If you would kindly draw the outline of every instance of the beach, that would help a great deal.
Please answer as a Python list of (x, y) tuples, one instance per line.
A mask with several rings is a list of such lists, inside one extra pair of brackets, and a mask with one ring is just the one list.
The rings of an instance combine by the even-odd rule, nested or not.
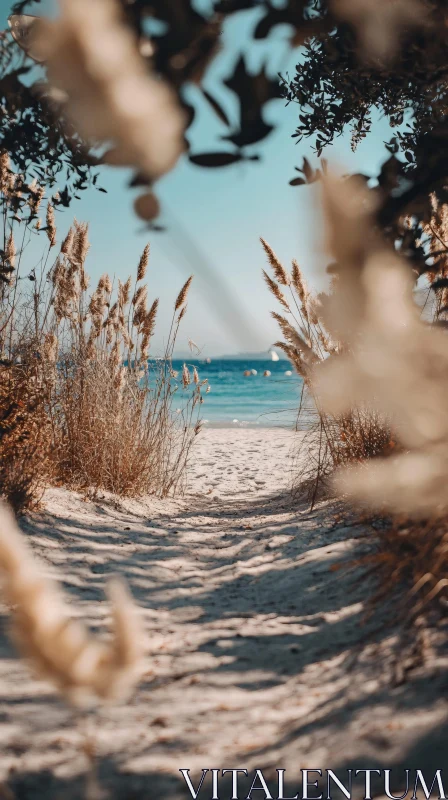
[(0, 466), (0, 800), (387, 800), (448, 800), (447, 740), (448, 609), (448, 339), (448, 196), (446, 43), (447, 2), (350, 0), (187, 0), (162, 3), (151, 0), (8, 0), (0, 9)]
[[(415, 630), (410, 641), (400, 639), (389, 609), (366, 617), (365, 601), (373, 587), (359, 566), (347, 572), (342, 567), (368, 549), (364, 526), (327, 499), (310, 513), (308, 506), (292, 500), (290, 490), (297, 436), (287, 430), (221, 429), (203, 430), (192, 455), (187, 493), (179, 499), (119, 500), (107, 494), (92, 500), (64, 489), (48, 489), (41, 510), (20, 522), (46, 573), (62, 581), (74, 613), (89, 622), (95, 632), (103, 632), (109, 621), (104, 591), (108, 576), (118, 573), (126, 578), (143, 616), (146, 635), (144, 675), (132, 699), (125, 706), (105, 708), (90, 723), (101, 786), (115, 798), (166, 798), (180, 800), (190, 796), (179, 770), (189, 768), (196, 786), (203, 768), (261, 768), (266, 779), (275, 783), (277, 768), (285, 768), (285, 787), (296, 791), (299, 768), (394, 767), (413, 766), (428, 769), (441, 767), (446, 730), (443, 661), (438, 651), (438, 629), (426, 634), (424, 660), (415, 651)], [(7, 612), (3, 606), (0, 669), (1, 758), (0, 779), (7, 782), (15, 797), (78, 798), (84, 795), (86, 721), (65, 706), (48, 685), (33, 679), (25, 663), (16, 659), (7, 638)], [(406, 668), (397, 668), (397, 647)], [(212, 796), (209, 783), (200, 796)]]

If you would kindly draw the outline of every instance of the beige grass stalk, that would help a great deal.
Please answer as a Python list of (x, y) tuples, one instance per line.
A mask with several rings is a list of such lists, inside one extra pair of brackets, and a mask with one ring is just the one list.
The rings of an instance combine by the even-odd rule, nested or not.
[(47, 228), (47, 236), (50, 243), (50, 247), (54, 247), (56, 243), (56, 227), (54, 207), (49, 203), (47, 206), (46, 220)]
[(323, 197), (325, 206), (328, 250), (339, 266), (338, 283), (326, 313), (327, 329), (340, 332), (344, 336), (345, 352), (336, 358), (329, 358), (316, 377), (316, 384), (327, 413), (345, 415), (349, 409), (366, 404), (384, 419), (388, 419), (397, 441), (396, 455), (372, 461), (361, 470), (351, 469), (341, 474), (339, 485), (352, 496), (375, 509), (381, 508), (424, 518), (447, 511), (446, 479), (448, 472), (448, 413), (446, 403), (448, 365), (446, 333), (425, 323), (415, 302), (412, 269), (380, 236), (374, 224), (376, 196), (368, 192), (362, 182), (341, 182), (329, 177), (325, 181)]
[[(183, 389), (180, 414), (174, 407), (174, 395), (184, 385), (171, 377), (172, 355), (192, 278), (186, 282), (177, 298), (164, 359), (151, 358), (150, 347), (158, 310), (157, 298), (147, 311), (147, 288), (143, 281), (148, 264), (149, 244), (145, 248), (138, 264), (132, 293), (130, 277), (125, 283), (114, 283), (106, 273), (101, 275), (97, 287), (90, 292), (85, 260), (89, 251), (88, 224), (75, 221), (50, 263), (49, 255), (57, 230), (46, 230), (45, 251), (39, 263), (28, 263), (24, 252), (35, 233), (35, 220), (21, 220), (8, 213), (18, 198), (3, 194), (3, 247), (9, 261), (1, 265), (5, 276), (0, 293), (0, 351), (4, 364), (0, 384), (0, 423), (4, 432), (0, 442), (0, 493), (18, 512), (39, 502), (44, 486), (50, 482), (90, 493), (103, 489), (126, 497), (154, 493), (160, 496), (183, 489), (190, 450), (198, 429), (201, 388), (199, 384)], [(0, 163), (0, 178), (8, 192), (12, 172), (6, 159)], [(34, 281), (17, 280), (22, 261), (22, 273), (33, 271)], [(47, 205), (47, 223), (54, 226), (52, 207)], [(29, 191), (38, 197), (37, 183)]]
[(145, 278), (147, 267), (149, 262), (149, 258), (150, 246), (148, 243), (145, 247), (139, 262), (137, 273), (137, 282), (141, 281)]
[[(278, 286), (263, 269), (263, 277), (271, 292), (286, 310), (286, 317), (272, 311), (273, 317), (279, 325), (285, 340), (274, 344), (288, 356), (296, 372), (304, 379), (298, 410), (297, 429), (305, 429), (306, 433), (301, 442), (298, 464), (297, 491), (306, 491), (313, 505), (320, 485), (328, 485), (328, 479), (336, 467), (342, 464), (357, 462), (385, 453), (391, 442), (390, 431), (380, 416), (363, 407), (350, 409), (343, 415), (332, 415), (323, 408), (317, 388), (317, 376), (328, 356), (341, 352), (341, 343), (332, 341), (324, 322), (324, 307), (329, 303), (329, 297), (315, 296), (308, 288), (299, 264), (294, 260), (292, 264), (292, 277), (288, 287), (291, 297), (286, 300)], [(275, 272), (276, 258), (273, 254), (269, 260)], [(268, 254), (272, 252), (268, 247)]]
[(65, 255), (70, 256), (73, 244), (75, 233), (73, 226), (71, 226), (68, 233), (65, 238), (61, 246), (61, 253)]
[(123, 700), (130, 694), (140, 677), (143, 633), (137, 611), (125, 585), (119, 580), (110, 581), (108, 592), (111, 603), (114, 638), (107, 644), (93, 637), (79, 621), (73, 619), (60, 589), (54, 582), (44, 576), (40, 566), (31, 553), (11, 512), (5, 505), (0, 505), (0, 570), (4, 578), (3, 591), (6, 600), (11, 607), (12, 621), (12, 636), (22, 656), (29, 660), (39, 678), (49, 681), (71, 703), (77, 706), (88, 706), (99, 702)]
[(306, 303), (308, 295), (308, 291), (304, 277), (300, 268), (297, 261), (294, 259), (292, 263), (292, 281), (293, 285), (296, 290), (300, 300), (302, 304)]
[(268, 287), (271, 292), (286, 310), (290, 310), (289, 305), (283, 293), (280, 289), (278, 285), (271, 278), (266, 272), (265, 270), (262, 270), (263, 276), (266, 283)]
[(262, 238), (260, 240), (263, 247), (276, 277), (277, 281), (282, 285), (288, 286), (290, 284), (291, 280), (286, 270), (278, 258), (273, 250), (267, 242)]
[(187, 366), (184, 363), (183, 367), (182, 376), (182, 383), (184, 388), (185, 388), (190, 385), (191, 381), (191, 377)]
[(154, 300), (152, 305), (146, 316), (143, 327), (143, 332), (145, 336), (149, 339), (152, 335), (154, 331), (159, 301), (158, 299)]
[(13, 233), (11, 233), (7, 241), (5, 252), (5, 259), (11, 267), (15, 267), (16, 255), (16, 248)]
[(190, 276), (185, 283), (180, 291), (175, 303), (175, 311), (179, 310), (185, 303), (187, 298), (189, 289), (193, 279), (193, 276)]
[(88, 239), (89, 227), (87, 223), (80, 223), (75, 220), (75, 226), (74, 239), (71, 253), (72, 259), (79, 267), (83, 267), (85, 262), (90, 245)]

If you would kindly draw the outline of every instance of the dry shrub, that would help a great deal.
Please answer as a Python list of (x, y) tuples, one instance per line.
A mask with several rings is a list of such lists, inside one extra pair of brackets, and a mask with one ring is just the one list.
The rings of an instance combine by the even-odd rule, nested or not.
[[(56, 472), (60, 482), (73, 488), (107, 490), (122, 495), (138, 495), (156, 493), (163, 497), (182, 486), (191, 446), (200, 428), (199, 418), (202, 385), (197, 385), (191, 390), (176, 380), (172, 368), (172, 356), (181, 320), (185, 313), (188, 290), (192, 279), (188, 280), (176, 301), (167, 346), (162, 360), (148, 360), (148, 352), (156, 321), (158, 299), (147, 309), (147, 286), (142, 283), (148, 263), (149, 247), (142, 254), (134, 282), (130, 276), (124, 284), (118, 281), (116, 291), (108, 275), (102, 275), (94, 292), (87, 294), (88, 278), (85, 271), (85, 258), (89, 247), (86, 227), (76, 222), (62, 246), (60, 256), (52, 273), (53, 290), (53, 318), (51, 334), (56, 339), (59, 355), (51, 391), (51, 412), (54, 434)], [(173, 409), (173, 399), (178, 390), (184, 394), (179, 415)]]
[(39, 501), (46, 483), (51, 475), (51, 429), (45, 403), (45, 389), (38, 371), (32, 364), (24, 363), (0, 367), (0, 493), (17, 512), (34, 507)]
[[(375, 195), (354, 179), (338, 182), (328, 177), (324, 185), (328, 248), (334, 261), (332, 293), (315, 298), (310, 294), (296, 263), (289, 277), (268, 245), (264, 245), (278, 283), (265, 275), (269, 287), (289, 316), (274, 314), (287, 341), (279, 343), (303, 378), (305, 398), (301, 404), (309, 414), (310, 404), (318, 418), (305, 438), (306, 470), (302, 477), (312, 479), (312, 500), (316, 497), (318, 480), (332, 475), (335, 491), (350, 498), (382, 523), (372, 525), (373, 550), (361, 560), (380, 575), (379, 589), (373, 601), (389, 596), (393, 588), (411, 583), (411, 594), (402, 595), (404, 609), (413, 616), (427, 609), (432, 600), (447, 602), (448, 539), (446, 482), (448, 473), (448, 416), (446, 408), (448, 357), (446, 328), (430, 324), (416, 303), (413, 273), (409, 266), (382, 239), (375, 224)], [(447, 209), (434, 204), (433, 217), (427, 225), (427, 245), (434, 258), (428, 278), (435, 291), (432, 310), (438, 323), (447, 311)]]
[(117, 388), (117, 376), (106, 359), (95, 358), (85, 363), (81, 355), (79, 363), (74, 363), (69, 353), (60, 365), (56, 392), (57, 472), (60, 481), (74, 488), (88, 488), (105, 489), (120, 495), (139, 494), (152, 490), (164, 480), (157, 475), (160, 465), (160, 448), (150, 410), (147, 405), (147, 393), (133, 373), (126, 372), (118, 378), (122, 385)]
[[(329, 178), (324, 185), (328, 246), (338, 265), (338, 282), (323, 312), (327, 330), (340, 333), (348, 344), (347, 349), (314, 369), (313, 377), (325, 412), (339, 415), (362, 403), (388, 420), (398, 445), (395, 454), (344, 469), (337, 475), (336, 488), (377, 515), (391, 513), (390, 523), (374, 533), (379, 539), (379, 547), (368, 557), (382, 576), (382, 591), (405, 579), (413, 581), (413, 602), (408, 601), (408, 608), (414, 613), (426, 607), (432, 599), (446, 600), (447, 535), (448, 415), (446, 404), (448, 365), (447, 335), (444, 327), (432, 325), (423, 319), (415, 301), (412, 270), (381, 237), (375, 225), (375, 196), (360, 182), (352, 180), (341, 183)], [(429, 280), (444, 274), (446, 261), (434, 258), (434, 273)], [(435, 287), (443, 295), (436, 298), (436, 315), (440, 316), (444, 305), (443, 282)], [(442, 224), (446, 211), (435, 207), (431, 225)]]
[(313, 504), (320, 491), (329, 489), (329, 480), (337, 467), (354, 462), (361, 462), (385, 453), (394, 447), (389, 427), (381, 416), (367, 405), (348, 408), (341, 414), (328, 413), (322, 406), (314, 379), (314, 369), (331, 355), (341, 353), (345, 346), (340, 340), (330, 336), (323, 319), (324, 296), (315, 296), (309, 289), (298, 263), (293, 261), (290, 275), (272, 249), (265, 241), (261, 240), (276, 281), (266, 271), (262, 271), (268, 287), (286, 314), (272, 313), (285, 339), (274, 344), (283, 350), (303, 380), (297, 423), (297, 429), (305, 432), (298, 449), (296, 458), (298, 466), (294, 492), (305, 494)]
[(327, 326), (342, 331), (350, 347), (335, 359), (329, 359), (314, 373), (320, 397), (327, 411), (341, 414), (354, 405), (365, 402), (378, 413), (388, 418), (401, 447), (397, 455), (366, 465), (363, 469), (345, 472), (339, 481), (353, 496), (389, 511), (410, 512), (419, 517), (446, 510), (445, 476), (448, 463), (448, 414), (446, 410), (447, 338), (443, 329), (425, 323), (414, 300), (412, 271), (381, 239), (374, 226), (371, 197), (362, 186), (355, 183), (341, 185), (328, 181), (325, 192), (330, 248), (339, 265), (339, 280), (325, 312)]
[[(379, 576), (378, 588), (369, 602), (373, 608), (377, 602), (387, 599), (394, 593), (399, 603), (401, 597), (401, 613), (414, 619), (435, 606), (446, 609), (448, 581), (446, 577), (448, 570), (448, 529), (446, 517), (442, 515), (416, 520), (406, 515), (395, 515), (382, 520), (380, 525), (375, 524), (373, 528), (375, 539), (373, 551), (356, 562), (370, 569)], [(410, 591), (403, 593), (403, 586), (411, 587)]]
[[(74, 329), (70, 324), (62, 337), (65, 347), (56, 372), (52, 404), (52, 412), (54, 423), (57, 473), (61, 482), (74, 488), (103, 489), (122, 495), (136, 496), (154, 492), (163, 497), (182, 488), (191, 447), (200, 428), (199, 415), (202, 398), (201, 391), (206, 382), (195, 384), (191, 390), (184, 381), (177, 381), (171, 358), (185, 304), (188, 287), (184, 292), (184, 299), (174, 312), (172, 327), (164, 359), (148, 361), (147, 349), (155, 322), (157, 303), (153, 304), (149, 311), (145, 310), (146, 293), (137, 285), (132, 299), (140, 298), (139, 303), (126, 301), (130, 283), (118, 287), (118, 301), (112, 304), (109, 292), (103, 307), (98, 293), (89, 337), (80, 336), (82, 344), (78, 345), (77, 336), (85, 321), (77, 317)], [(183, 408), (177, 414), (172, 404), (178, 392), (184, 393)]]
[[(14, 173), (5, 154), (0, 154), (0, 204), (3, 227), (3, 246), (0, 250), (0, 495), (10, 503), (17, 513), (33, 507), (39, 502), (44, 487), (51, 474), (51, 432), (47, 410), (48, 395), (43, 367), (38, 355), (38, 342), (35, 336), (34, 316), (35, 309), (32, 299), (26, 314), (19, 314), (18, 299), (23, 285), (21, 271), (23, 253), (28, 244), (34, 228), (43, 193), (33, 185), (27, 187), (29, 200), (25, 208), (23, 225), (17, 214), (17, 204), (24, 194), (24, 184), (21, 176)], [(20, 224), (22, 229), (21, 246), (16, 247), (17, 230)], [(26, 208), (30, 216), (26, 220)]]
[[(49, 476), (48, 468), (51, 463), (53, 480), (76, 489), (107, 490), (123, 495), (139, 495), (151, 492), (163, 496), (182, 488), (192, 443), (200, 429), (203, 382), (177, 380), (172, 368), (172, 356), (192, 279), (188, 279), (175, 302), (167, 346), (162, 359), (148, 358), (157, 317), (158, 299), (148, 304), (148, 289), (144, 282), (149, 260), (149, 244), (138, 262), (136, 276), (121, 283), (104, 274), (91, 292), (85, 263), (89, 249), (88, 225), (76, 221), (58, 248), (54, 207), (39, 184), (27, 186), (29, 217), (16, 215), (17, 193), (23, 194), (23, 180), (11, 170), (7, 157), (0, 162), (4, 237), (0, 275), (0, 358), (5, 366), (1, 376), (0, 412), (4, 419), (0, 447), (5, 452), (0, 471), (0, 492), (17, 507), (30, 505)], [(39, 264), (29, 272), (25, 270), (25, 251), (32, 238), (39, 235), (39, 230), (46, 233), (47, 247)]]

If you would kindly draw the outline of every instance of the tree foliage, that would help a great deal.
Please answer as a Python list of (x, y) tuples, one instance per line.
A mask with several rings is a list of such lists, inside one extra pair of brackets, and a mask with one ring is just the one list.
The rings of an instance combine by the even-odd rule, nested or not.
[[(431, 218), (431, 193), (435, 193), (440, 204), (447, 203), (448, 157), (445, 144), (448, 127), (446, 119), (447, 95), (447, 0), (331, 0), (289, 0), (281, 5), (270, 0), (215, 0), (201, 13), (196, 3), (179, 0), (122, 0), (124, 12), (140, 40), (150, 37), (154, 51), (148, 58), (153, 68), (175, 90), (180, 104), (187, 110), (190, 124), (197, 110), (187, 103), (185, 89), (194, 82), (201, 90), (204, 98), (227, 130), (218, 149), (211, 143), (209, 152), (195, 152), (187, 140), (187, 147), (192, 163), (205, 168), (221, 168), (245, 159), (256, 160), (260, 155), (253, 150), (272, 132), (272, 125), (267, 123), (263, 112), (268, 101), (281, 95), (298, 105), (298, 124), (294, 136), (299, 140), (313, 136), (317, 156), (350, 126), (354, 148), (370, 131), (374, 108), (385, 114), (396, 133), (387, 146), (390, 153), (381, 170), (375, 187), (380, 199), (378, 222), (412, 259), (419, 272), (427, 268), (428, 258), (422, 237), (423, 227)], [(70, 195), (86, 187), (91, 179), (91, 168), (96, 162), (74, 130), (65, 124), (63, 108), (52, 99), (42, 98), (41, 82), (33, 82), (32, 66), (18, 55), (7, 34), (2, 39), (0, 90), (4, 111), (0, 121), (1, 146), (13, 154), (18, 167), (53, 181), (65, 170), (67, 186), (61, 200), (68, 203)], [(257, 7), (259, 17), (253, 31), (254, 40), (266, 39), (277, 25), (289, 24), (291, 44), (303, 44), (295, 74), (272, 80), (263, 67), (258, 74), (251, 74), (242, 56), (224, 83), (237, 100), (239, 122), (233, 126), (223, 105), (202, 86), (202, 78), (209, 63), (219, 50), (221, 29), (227, 17)], [(306, 161), (291, 184), (298, 185), (317, 179), (318, 175)], [(17, 3), (15, 12), (26, 11), (27, 2)], [(135, 176), (133, 185), (146, 182), (144, 176)]]
[[(448, 124), (446, 118), (448, 98), (447, 67), (447, 33), (446, 20), (448, 5), (444, 0), (434, 0), (423, 5), (420, 24), (402, 28), (392, 56), (386, 59), (374, 58), (360, 52), (359, 29), (344, 20), (336, 20), (331, 13), (331, 3), (321, 3), (319, 18), (322, 23), (320, 34), (306, 42), (302, 56), (293, 77), (283, 78), (283, 85), (287, 99), (298, 104), (298, 124), (294, 135), (299, 141), (307, 137), (314, 137), (317, 156), (350, 126), (352, 134), (352, 147), (356, 147), (371, 129), (373, 110), (378, 110), (387, 118), (395, 134), (386, 145), (390, 154), (377, 177), (380, 201), (378, 221), (412, 261), (419, 272), (428, 270), (428, 255), (423, 228), (431, 219), (435, 195), (440, 205), (448, 202), (446, 183), (448, 175), (447, 147)], [(309, 182), (310, 175), (303, 174), (294, 183)]]
[[(18, 171), (28, 178), (35, 178), (41, 183), (52, 188), (58, 181), (59, 195), (54, 203), (68, 206), (72, 196), (77, 194), (97, 179), (91, 171), (97, 160), (70, 125), (60, 117), (58, 105), (46, 93), (46, 88), (40, 76), (36, 77), (36, 68), (32, 61), (25, 56), (5, 31), (0, 37), (0, 149), (10, 154)], [(23, 189), (26, 195), (26, 184)]]

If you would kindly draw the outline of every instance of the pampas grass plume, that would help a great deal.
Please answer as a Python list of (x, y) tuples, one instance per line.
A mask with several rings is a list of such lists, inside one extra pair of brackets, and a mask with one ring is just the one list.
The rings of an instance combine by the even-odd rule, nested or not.
[(191, 382), (191, 377), (187, 366), (184, 363), (183, 367), (182, 376), (182, 383), (184, 388), (188, 388), (187, 387)]
[(179, 310), (184, 304), (187, 298), (188, 292), (194, 276), (192, 274), (186, 282), (182, 288), (176, 300), (175, 307), (175, 311)]
[(285, 297), (281, 291), (279, 287), (264, 270), (262, 270), (264, 279), (269, 289), (272, 293), (285, 309), (289, 310), (289, 305)]
[(88, 238), (89, 227), (87, 223), (80, 223), (75, 220), (75, 230), (71, 256), (76, 263), (81, 267), (84, 265), (90, 245)]
[(297, 261), (294, 259), (292, 263), (292, 281), (295, 288), (302, 304), (306, 304), (308, 293), (306, 283), (299, 266)]
[(46, 216), (47, 234), (48, 239), (51, 247), (55, 246), (56, 242), (56, 226), (54, 208), (49, 202), (47, 208)]
[(275, 253), (268, 243), (263, 239), (263, 238), (259, 238), (264, 249), (274, 273), (276, 278), (278, 282), (282, 285), (288, 286), (291, 282), (288, 274)]
[(57, 584), (43, 576), (41, 568), (30, 551), (9, 508), (2, 504), (0, 508), (0, 569), (4, 577), (3, 591), (7, 601), (12, 607), (12, 636), (22, 656), (30, 661), (38, 677), (49, 681), (74, 705), (87, 706), (99, 701), (123, 699), (131, 692), (140, 675), (142, 632), (134, 604), (124, 584), (117, 579), (109, 584), (108, 592), (111, 603), (114, 638), (107, 644), (93, 637), (82, 623), (72, 618), (64, 598)]
[(73, 243), (75, 234), (75, 232), (72, 225), (69, 230), (67, 235), (64, 240), (61, 247), (61, 253), (65, 255), (70, 256)]
[(137, 273), (137, 282), (143, 280), (146, 274), (147, 266), (148, 266), (149, 258), (150, 245), (147, 244), (143, 252), (139, 262)]
[(13, 233), (11, 232), (6, 244), (5, 253), (5, 257), (10, 266), (13, 267), (15, 266), (16, 254), (16, 248)]
[(149, 339), (152, 335), (154, 331), (155, 326), (158, 307), (159, 303), (159, 299), (157, 297), (152, 304), (147, 314), (144, 322), (142, 327), (143, 333)]

